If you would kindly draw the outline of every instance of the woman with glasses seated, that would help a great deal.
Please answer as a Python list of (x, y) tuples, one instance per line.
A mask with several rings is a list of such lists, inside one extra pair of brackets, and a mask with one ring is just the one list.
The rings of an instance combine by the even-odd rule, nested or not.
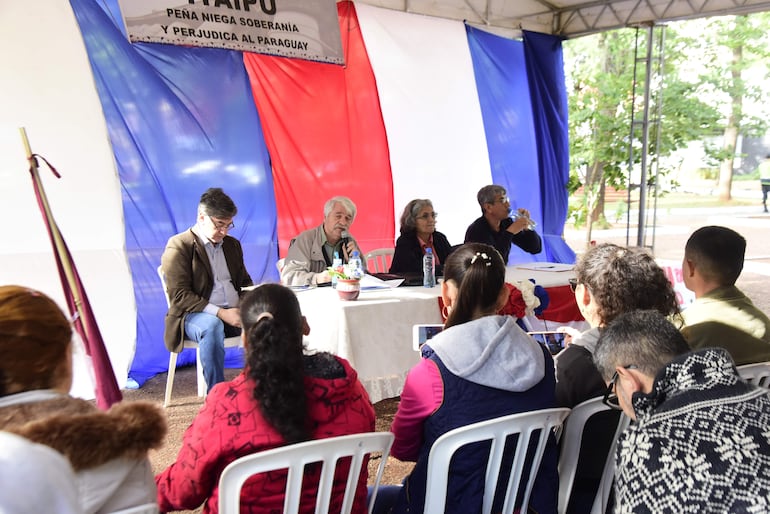
[[(608, 243), (592, 247), (581, 257), (575, 267), (576, 279), (570, 280), (580, 312), (591, 327), (588, 331), (573, 336), (571, 343), (555, 357), (557, 383), (556, 388), (556, 400), (559, 407), (574, 407), (583, 401), (603, 395), (608, 387), (593, 362), (593, 354), (602, 329), (621, 314), (639, 309), (652, 310), (681, 323), (680, 311), (674, 290), (664, 271), (645, 248), (633, 247), (627, 248)], [(617, 413), (603, 413), (590, 420), (585, 433), (592, 437), (593, 458), (586, 461), (581, 460), (568, 512), (590, 511), (617, 419)]]
[(432, 202), (428, 199), (414, 199), (407, 204), (400, 218), (400, 235), (396, 243), (395, 251), (389, 273), (422, 273), (423, 259), (426, 248), (431, 248), (435, 261), (435, 275), (443, 275), (443, 265), (452, 248), (445, 235), (435, 230), (436, 221), (438, 214), (434, 211)]

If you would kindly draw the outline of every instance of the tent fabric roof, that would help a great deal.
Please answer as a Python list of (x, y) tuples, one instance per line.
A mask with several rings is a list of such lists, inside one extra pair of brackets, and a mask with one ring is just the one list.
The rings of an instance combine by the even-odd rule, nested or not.
[(360, 3), (412, 13), (464, 21), (470, 24), (501, 35), (516, 36), (523, 30), (563, 36), (571, 38), (613, 29), (710, 16), (744, 14), (770, 10), (770, 0), (543, 0), (355, 0)]

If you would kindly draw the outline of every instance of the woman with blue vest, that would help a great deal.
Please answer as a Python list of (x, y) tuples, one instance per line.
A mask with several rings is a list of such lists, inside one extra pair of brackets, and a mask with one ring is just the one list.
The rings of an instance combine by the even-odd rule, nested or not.
[[(435, 440), (450, 430), (477, 422), (517, 413), (555, 407), (555, 383), (553, 362), (549, 351), (526, 334), (516, 323), (515, 317), (495, 315), (508, 299), (509, 291), (504, 285), (505, 265), (498, 251), (486, 244), (468, 243), (451, 253), (445, 263), (442, 297), (448, 313), (445, 329), (422, 347), (422, 361), (409, 371), (391, 430), (396, 436), (390, 454), (403, 461), (415, 461), (416, 465), (401, 487), (380, 489), (376, 512), (423, 513), (428, 455)], [(481, 511), (487, 456), (476, 448), (462, 449), (455, 457), (450, 468), (446, 511), (467, 514)], [(530, 508), (541, 514), (556, 512), (558, 488), (556, 444), (552, 437), (547, 447), (531, 497)], [(493, 507), (493, 512), (501, 511), (501, 499)]]

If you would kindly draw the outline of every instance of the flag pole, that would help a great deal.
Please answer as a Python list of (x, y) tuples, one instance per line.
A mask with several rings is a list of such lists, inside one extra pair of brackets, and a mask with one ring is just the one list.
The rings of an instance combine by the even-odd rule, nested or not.
[[(68, 252), (64, 244), (63, 239), (56, 223), (55, 222), (40, 178), (37, 160), (32, 151), (30, 145), (25, 128), (21, 127), (20, 131), (25, 150), (30, 172), (39, 192), (39, 198), (55, 244), (56, 250), (61, 260), (66, 279), (72, 293), (77, 314), (80, 319), (84, 319), (83, 307), (83, 303), (78, 291), (77, 282), (75, 278)], [(87, 336), (92, 335), (88, 333), (88, 328), (84, 323), (83, 327), (86, 332)]]
[[(107, 409), (115, 403), (121, 401), (122, 397), (108, 354), (85, 290), (69, 251), (54, 218), (41, 181), (36, 155), (32, 152), (24, 127), (20, 131), (27, 157), (36, 195), (52, 245), (62, 286), (75, 330), (83, 341), (95, 379), (95, 393), (97, 405), (103, 409)], [(54, 168), (43, 158), (56, 177), (60, 177)]]

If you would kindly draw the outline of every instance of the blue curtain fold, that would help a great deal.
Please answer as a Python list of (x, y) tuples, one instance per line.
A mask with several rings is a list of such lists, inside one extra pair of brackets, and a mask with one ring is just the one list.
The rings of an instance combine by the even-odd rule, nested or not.
[[(165, 298), (156, 272), (162, 252), (169, 237), (195, 224), (199, 196), (208, 187), (221, 187), (232, 197), (239, 209), (232, 234), (243, 242), (246, 266), (255, 282), (278, 280), (274, 264), (277, 259), (276, 212), (270, 163), (255, 105), (240, 53), (226, 50), (153, 44), (131, 44), (123, 34), (117, 1), (71, 0), (71, 5), (83, 36), (106, 121), (120, 180), (125, 221), (126, 247), (137, 305), (137, 336), (135, 356), (128, 376), (139, 384), (168, 367), (168, 353), (163, 343), (163, 320), (166, 310)], [(194, 354), (187, 352), (178, 359), (181, 364), (194, 362)], [(240, 355), (231, 355), (226, 365), (241, 365)]]
[(563, 231), (568, 209), (569, 152), (568, 129), (568, 108), (563, 63), (562, 38), (523, 30), (524, 49), (528, 82), (531, 98), (538, 160), (540, 192), (543, 209), (542, 232), (546, 261), (569, 263), (575, 263), (575, 252), (564, 242)]
[[(505, 187), (511, 200), (511, 209), (523, 207), (529, 210), (533, 220), (540, 224), (542, 219), (539, 190), (537, 160), (531, 107), (524, 63), (523, 42), (503, 38), (466, 25), (466, 29), (485, 132), (493, 183)], [(509, 257), (509, 262), (523, 262), (543, 260), (545, 253), (534, 255), (525, 252), (513, 244)]]
[[(536, 230), (543, 238), (543, 252), (533, 256), (514, 246), (508, 262), (542, 261), (573, 262), (574, 254), (570, 257), (563, 252), (561, 236), (556, 242), (551, 234), (562, 234), (567, 209), (556, 210), (554, 204), (555, 198), (551, 189), (557, 187), (559, 180), (542, 181), (544, 166), (539, 145), (552, 145), (549, 133), (536, 130), (543, 109), (536, 109), (539, 100), (533, 97), (540, 92), (533, 90), (526, 63), (527, 42), (508, 39), (466, 25), (488, 148), (493, 182), (506, 188), (511, 199), (511, 208), (523, 207), (529, 210), (533, 219), (538, 223)], [(566, 180), (561, 196), (566, 205)], [(556, 62), (549, 56), (549, 64)]]

